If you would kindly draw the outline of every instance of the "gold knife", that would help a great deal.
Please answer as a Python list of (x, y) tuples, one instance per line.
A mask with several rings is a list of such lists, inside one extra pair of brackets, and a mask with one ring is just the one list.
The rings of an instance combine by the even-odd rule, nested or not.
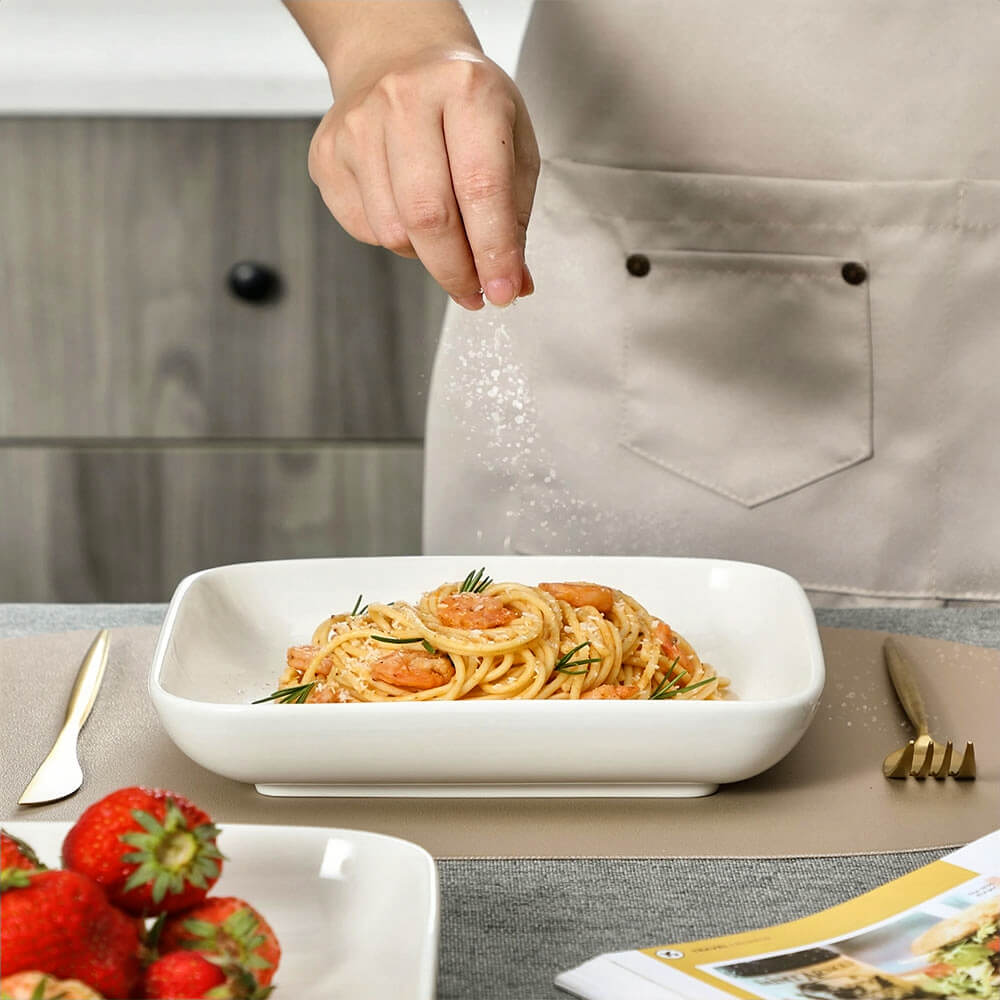
[(86, 654), (79, 669), (70, 697), (63, 726), (51, 750), (30, 781), (18, 801), (19, 805), (34, 805), (54, 801), (71, 795), (82, 786), (83, 776), (77, 755), (77, 743), (80, 732), (92, 709), (106, 669), (111, 634), (106, 630), (101, 630)]

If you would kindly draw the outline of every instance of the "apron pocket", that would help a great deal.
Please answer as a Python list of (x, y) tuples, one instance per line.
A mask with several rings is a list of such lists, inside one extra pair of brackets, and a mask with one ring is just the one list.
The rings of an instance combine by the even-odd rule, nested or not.
[(620, 444), (643, 459), (751, 508), (869, 458), (872, 453), (872, 363), (868, 286), (864, 270), (842, 258), (785, 253), (648, 250), (636, 245), (623, 305)]

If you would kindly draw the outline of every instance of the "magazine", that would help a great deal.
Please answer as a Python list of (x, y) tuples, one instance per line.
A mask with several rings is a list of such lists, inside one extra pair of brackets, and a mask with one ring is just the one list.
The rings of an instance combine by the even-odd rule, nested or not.
[(800, 920), (739, 934), (602, 955), (557, 977), (556, 986), (584, 1000), (718, 1000), (732, 997), (771, 1000), (912, 1000), (931, 998), (1000, 1000), (1000, 831), (996, 831), (918, 870), (849, 901)]

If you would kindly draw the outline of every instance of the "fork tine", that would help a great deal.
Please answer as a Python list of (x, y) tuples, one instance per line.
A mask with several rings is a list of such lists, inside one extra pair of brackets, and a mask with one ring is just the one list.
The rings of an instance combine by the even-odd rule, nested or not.
[(930, 772), (935, 746), (934, 742), (929, 742), (927, 746), (926, 753), (918, 770), (914, 770), (912, 773), (914, 777), (921, 780), (926, 778)]
[(951, 763), (953, 751), (953, 743), (949, 739), (946, 744), (939, 764), (931, 772), (933, 777), (938, 780), (942, 780), (947, 778), (950, 772)]
[(966, 745), (962, 758), (957, 769), (951, 772), (953, 777), (957, 780), (973, 780), (976, 776), (976, 766), (974, 746), (970, 740)]
[(890, 773), (886, 774), (886, 778), (901, 779), (908, 777), (912, 767), (914, 751), (914, 741), (910, 740), (904, 750), (900, 758)]

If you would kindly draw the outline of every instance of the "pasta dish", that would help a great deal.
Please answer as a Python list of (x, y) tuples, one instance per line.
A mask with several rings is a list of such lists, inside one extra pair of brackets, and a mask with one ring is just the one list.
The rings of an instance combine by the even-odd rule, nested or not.
[(718, 699), (726, 695), (729, 682), (701, 661), (689, 642), (626, 593), (595, 583), (495, 583), (479, 569), (461, 582), (447, 583), (423, 595), (417, 603), (361, 604), (360, 596), (351, 612), (333, 614), (317, 626), (309, 644), (290, 647), (278, 691), (258, 701), (296, 703), (469, 700), (474, 699), (600, 699), (613, 700)]

